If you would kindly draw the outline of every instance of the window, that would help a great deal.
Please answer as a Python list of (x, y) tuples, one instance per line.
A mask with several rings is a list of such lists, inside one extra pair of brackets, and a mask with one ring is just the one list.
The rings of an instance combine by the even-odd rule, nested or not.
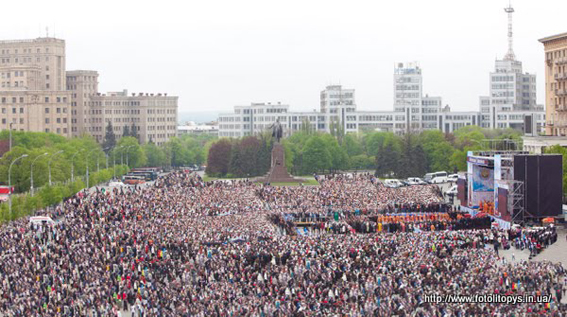
[(24, 112), (24, 108), (20, 107), (19, 110), (20, 114), (23, 114)]
[(48, 124), (50, 123), (50, 119), (49, 118), (45, 118), (45, 123)]
[(15, 114), (16, 114), (16, 108), (12, 108), (12, 113)]
[(45, 108), (45, 113), (48, 114), (49, 114), (49, 108)]

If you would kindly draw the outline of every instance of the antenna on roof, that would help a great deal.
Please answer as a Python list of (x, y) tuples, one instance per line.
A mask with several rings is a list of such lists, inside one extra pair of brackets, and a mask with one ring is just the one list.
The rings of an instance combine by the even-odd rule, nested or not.
[(507, 33), (508, 39), (508, 51), (504, 58), (507, 60), (515, 60), (515, 55), (513, 51), (513, 45), (512, 16), (513, 12), (514, 14), (514, 10), (511, 4), (511, 0), (509, 1), (509, 5), (507, 8), (503, 8), (508, 15), (508, 35)]

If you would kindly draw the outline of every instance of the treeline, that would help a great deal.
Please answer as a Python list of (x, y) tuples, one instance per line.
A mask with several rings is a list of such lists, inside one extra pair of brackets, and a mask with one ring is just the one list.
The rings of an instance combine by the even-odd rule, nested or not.
[[(136, 137), (128, 136), (117, 141), (108, 139), (100, 146), (91, 136), (86, 136), (69, 139), (52, 133), (12, 131), (13, 146), (11, 151), (4, 154), (0, 159), (0, 184), (7, 185), (9, 168), (12, 162), (23, 155), (27, 155), (12, 166), (11, 175), (11, 183), (16, 192), (26, 192), (31, 188), (32, 173), (31, 166), (33, 162), (33, 184), (35, 188), (39, 188), (49, 183), (49, 174), (51, 174), (51, 184), (70, 182), (74, 178), (86, 176), (87, 164), (89, 168), (89, 186), (98, 183), (97, 179), (91, 179), (93, 174), (98, 171), (115, 166), (123, 165), (129, 168), (148, 166), (179, 166), (200, 165), (205, 162), (206, 154), (215, 137), (207, 136), (173, 138), (161, 146), (150, 143), (140, 145)], [(1, 131), (0, 136), (0, 141), (8, 141), (10, 131)]]
[(222, 139), (211, 145), (208, 153), (206, 173), (210, 176), (215, 177), (252, 177), (264, 175), (269, 171), (270, 167), (271, 153), (273, 144), (271, 138), (267, 133), (259, 136), (250, 136), (239, 139)]
[(545, 153), (548, 154), (561, 154), (562, 156), (563, 161), (562, 165), (563, 169), (563, 193), (567, 195), (567, 148), (565, 148), (559, 145), (555, 145), (546, 149)]
[[(383, 177), (422, 177), (426, 172), (439, 171), (453, 172), (466, 170), (466, 151), (486, 149), (521, 149), (521, 140), (520, 133), (512, 129), (500, 130), (490, 130), (472, 126), (468, 126), (449, 134), (436, 130), (425, 131), (421, 133), (398, 135), (388, 132), (366, 132), (345, 134), (334, 130), (333, 134), (303, 130), (281, 141), (285, 148), (286, 166), (292, 175), (307, 175), (317, 172), (330, 172), (348, 170), (374, 170), (376, 175)], [(269, 169), (270, 157), (266, 158), (265, 152), (250, 156), (254, 162), (258, 161), (265, 165), (255, 173), (251, 173), (247, 165), (249, 161), (243, 160), (239, 153), (236, 158), (230, 157), (245, 139), (247, 143), (255, 140), (260, 143), (269, 136), (255, 136), (237, 140), (221, 139), (211, 147), (208, 158), (207, 174), (214, 176), (224, 176), (261, 175), (265, 174)], [(514, 140), (514, 142), (499, 142), (506, 139)]]

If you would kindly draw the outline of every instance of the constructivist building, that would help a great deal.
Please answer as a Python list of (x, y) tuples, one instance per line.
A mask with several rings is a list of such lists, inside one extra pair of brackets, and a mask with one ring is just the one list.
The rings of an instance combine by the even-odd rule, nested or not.
[(31, 40), (0, 41), (0, 129), (12, 129), (20, 131), (51, 132), (66, 136), (71, 136), (71, 123), (70, 92), (66, 91), (65, 79), (65, 66), (66, 62), (65, 49), (65, 42), (59, 39), (51, 38), (39, 38)]
[(545, 78), (546, 82), (545, 87), (545, 92), (546, 124), (545, 135), (524, 137), (524, 150), (539, 154), (544, 153), (547, 148), (556, 145), (563, 147), (567, 147), (567, 33), (550, 36), (539, 40), (544, 46)]
[(110, 121), (117, 137), (121, 137), (126, 125), (129, 129), (134, 126), (140, 142), (154, 142), (160, 145), (177, 134), (177, 119), (178, 97), (168, 96), (160, 93), (156, 94), (141, 93), (129, 95), (126, 90), (116, 93), (100, 94), (98, 87), (98, 72), (89, 70), (66, 71), (65, 40), (47, 37), (28, 40), (0, 41), (0, 129), (12, 129), (20, 131), (50, 132), (69, 137), (90, 134), (99, 142), (104, 141), (105, 128)]
[(329, 85), (320, 94), (320, 107), (318, 111), (306, 112), (290, 111), (289, 105), (266, 103), (255, 103), (243, 106), (234, 106), (234, 113), (224, 113), (219, 115), (219, 137), (239, 137), (256, 134), (265, 130), (277, 119), (283, 124), (285, 135), (290, 135), (308, 125), (311, 130), (329, 132), (338, 127), (347, 132), (355, 132), (366, 130), (390, 131), (399, 134), (429, 130), (438, 130), (449, 133), (463, 127), (472, 125), (487, 128), (513, 128), (531, 135), (537, 135), (545, 127), (545, 114), (543, 106), (536, 104), (536, 75), (523, 72), (522, 63), (516, 59), (512, 49), (512, 26), (511, 21), (513, 9), (509, 7), (505, 9), (509, 19), (508, 38), (509, 47), (504, 59), (496, 61), (494, 71), (489, 74), (489, 96), (481, 96), (478, 108), (467, 111), (451, 111), (449, 106), (443, 106), (441, 97), (424, 94), (422, 70), (417, 63), (397, 63), (394, 69), (394, 98), (393, 111), (361, 111), (357, 109), (354, 89), (344, 89), (339, 85)]

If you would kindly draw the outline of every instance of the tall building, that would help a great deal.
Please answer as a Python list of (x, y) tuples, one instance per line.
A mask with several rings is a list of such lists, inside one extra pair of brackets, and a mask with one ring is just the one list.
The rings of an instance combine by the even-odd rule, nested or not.
[(106, 127), (110, 122), (114, 132), (118, 138), (122, 137), (127, 126), (130, 132), (135, 129), (138, 136), (138, 140), (142, 143), (151, 142), (160, 145), (166, 142), (171, 138), (177, 136), (177, 119), (178, 97), (160, 93), (155, 94), (141, 93), (128, 95), (128, 91), (124, 90), (121, 92), (110, 92), (106, 94), (98, 93), (90, 98), (89, 114), (87, 117), (89, 122), (87, 126), (89, 130), (89, 134), (93, 135), (99, 142), (103, 142), (106, 130)]
[(508, 16), (508, 49), (506, 54), (502, 60), (495, 60), (495, 70), (490, 73), (489, 82), (489, 89), (490, 95), (480, 97), (480, 109), (482, 117), (482, 122), (481, 126), (485, 128), (512, 128), (520, 130), (524, 130), (524, 123), (526, 115), (534, 117), (537, 126), (537, 131), (541, 131), (545, 123), (545, 118), (543, 106), (536, 104), (536, 78), (535, 74), (524, 73), (522, 67), (522, 62), (517, 60), (513, 48), (512, 16), (514, 9), (510, 6), (504, 9)]
[(71, 136), (70, 93), (66, 90), (65, 79), (65, 67), (66, 61), (64, 40), (46, 37), (29, 40), (0, 41), (0, 102), (1, 112), (0, 129), (13, 129), (22, 131), (51, 132), (66, 136)]
[(567, 136), (567, 43), (567, 33), (560, 34), (544, 38), (539, 40), (544, 46), (545, 57), (546, 95), (546, 110), (547, 120), (546, 135), (561, 136)]
[(342, 126), (346, 131), (350, 131), (354, 129), (351, 125), (347, 123), (347, 116), (355, 112), (356, 110), (355, 93), (355, 89), (343, 89), (341, 85), (329, 85), (320, 94), (320, 112), (325, 115), (325, 123), (321, 123), (323, 130), (330, 132), (331, 127), (331, 123)]
[[(489, 74), (489, 96), (480, 96), (478, 110), (454, 112), (447, 106), (443, 107), (442, 97), (431, 97), (423, 94), (423, 83), (422, 70), (417, 63), (397, 63), (394, 69), (394, 100), (393, 111), (358, 111), (354, 99), (354, 89), (344, 89), (339, 85), (329, 86), (321, 92), (320, 112), (290, 112), (288, 105), (280, 116), (280, 122), (287, 122), (283, 125), (289, 135), (300, 128), (302, 120), (308, 118), (314, 130), (328, 132), (333, 121), (339, 120), (344, 126), (344, 131), (353, 132), (368, 129), (394, 132), (398, 134), (428, 130), (440, 130), (446, 133), (451, 133), (460, 128), (471, 125), (487, 128), (512, 128), (536, 136), (545, 126), (545, 113), (542, 106), (536, 104), (536, 78), (534, 74), (524, 73), (521, 62), (517, 60), (513, 48), (512, 17), (514, 9), (510, 6), (504, 9), (508, 16), (508, 49), (504, 58), (496, 61), (494, 71)], [(240, 117), (242, 113), (257, 115), (264, 111), (254, 108), (268, 106), (264, 104), (235, 107), (234, 114), (220, 114), (219, 119), (219, 136), (238, 137), (256, 133), (254, 121), (248, 121), (238, 125), (239, 120), (262, 120), (262, 126), (269, 126), (275, 117), (251, 118)], [(553, 76), (558, 82), (551, 88), (558, 97), (563, 97), (561, 105), (565, 105), (565, 63), (562, 59)], [(566, 55), (562, 54), (554, 53), (557, 57)], [(241, 131), (239, 127), (248, 127)]]
[(545, 136), (523, 137), (524, 150), (539, 154), (545, 152), (545, 148), (555, 145), (559, 145), (563, 147), (567, 147), (567, 50), (567, 33), (564, 33), (547, 37), (538, 40), (544, 45), (545, 59), (545, 78), (546, 82), (545, 86), (546, 94), (545, 98), (546, 120)]
[(178, 98), (164, 94), (138, 94), (129, 96), (127, 91), (104, 94), (100, 93), (98, 87), (98, 72), (90, 70), (82, 70), (66, 71), (65, 40), (51, 38), (39, 38), (32, 40), (0, 41), (0, 114), (0, 129), (14, 129), (22, 131), (52, 132), (69, 137), (90, 134), (101, 143), (104, 139), (106, 125), (111, 121), (116, 136), (121, 137), (126, 126), (130, 129), (134, 126), (141, 142), (152, 141), (160, 145), (177, 134), (177, 118)]

